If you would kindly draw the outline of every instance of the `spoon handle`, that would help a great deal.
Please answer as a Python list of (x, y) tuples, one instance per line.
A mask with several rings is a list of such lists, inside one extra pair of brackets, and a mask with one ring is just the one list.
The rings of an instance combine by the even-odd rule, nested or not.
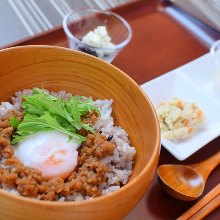
[(220, 164), (220, 151), (216, 153), (216, 154), (209, 158), (199, 163), (191, 165), (191, 167), (199, 172), (203, 177), (205, 181), (206, 181), (206, 180), (211, 172), (212, 172), (213, 169)]

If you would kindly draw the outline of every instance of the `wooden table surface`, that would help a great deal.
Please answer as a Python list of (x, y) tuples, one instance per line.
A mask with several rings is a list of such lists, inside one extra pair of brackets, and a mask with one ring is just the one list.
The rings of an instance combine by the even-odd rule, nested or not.
[[(165, 6), (154, 0), (140, 1), (137, 3), (117, 9), (116, 12), (120, 14), (129, 21), (133, 31), (133, 36), (132, 40), (129, 44), (117, 57), (112, 64), (119, 68), (133, 78), (137, 83), (141, 84), (184, 64), (208, 52), (209, 50), (206, 45), (187, 29), (166, 13)], [(168, 219), (166, 220), (176, 219), (196, 202), (185, 202), (177, 200), (168, 196), (160, 189), (155, 176), (150, 186), (142, 199), (137, 205), (125, 218), (125, 220)], [(159, 165), (168, 163), (187, 164), (195, 163), (205, 159), (217, 152), (220, 148), (220, 136), (183, 162), (178, 161), (168, 152), (162, 147), (159, 161)], [(22, 42), (18, 42), (14, 45), (24, 45), (33, 44), (52, 45), (68, 47), (68, 44), (62, 28), (58, 29), (40, 36)], [(208, 180), (203, 196), (220, 182), (220, 166), (213, 171)], [(213, 220), (220, 219), (220, 208), (209, 215), (206, 219)]]

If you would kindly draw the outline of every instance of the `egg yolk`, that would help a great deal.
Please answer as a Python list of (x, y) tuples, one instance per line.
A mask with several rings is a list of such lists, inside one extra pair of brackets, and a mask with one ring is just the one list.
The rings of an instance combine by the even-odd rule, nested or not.
[(23, 141), (22, 141), (15, 146), (15, 154), (18, 158), (25, 166), (36, 169), (41, 171), (43, 176), (47, 178), (61, 177), (65, 178), (71, 174), (74, 170), (77, 164), (78, 153), (77, 149), (79, 145), (75, 139), (69, 140), (67, 135), (54, 131), (47, 131), (45, 132), (40, 132), (29, 136)]

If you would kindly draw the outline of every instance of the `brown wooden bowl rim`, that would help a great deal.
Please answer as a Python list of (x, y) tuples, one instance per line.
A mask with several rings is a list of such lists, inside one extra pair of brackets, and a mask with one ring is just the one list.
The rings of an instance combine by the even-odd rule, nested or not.
[(151, 167), (154, 162), (154, 159), (158, 161), (161, 143), (160, 140), (160, 131), (159, 124), (156, 113), (153, 106), (151, 102), (145, 93), (137, 83), (130, 77), (121, 70), (114, 66), (98, 58), (88, 54), (70, 49), (56, 46), (38, 45), (29, 45), (25, 46), (18, 46), (4, 49), (0, 50), (0, 53), (9, 51), (14, 50), (18, 50), (28, 48), (42, 48), (58, 50), (62, 51), (66, 51), (80, 54), (90, 60), (95, 60), (104, 64), (105, 65), (109, 65), (125, 78), (133, 84), (137, 90), (141, 91), (141, 93), (149, 104), (151, 109), (154, 116), (154, 119), (156, 123), (156, 138), (155, 147), (152, 155), (148, 162), (142, 171), (135, 178), (128, 182), (128, 183), (118, 190), (110, 193), (106, 195), (103, 195), (94, 199), (89, 200), (77, 201), (58, 202), (56, 201), (43, 201), (31, 198), (15, 195), (0, 188), (0, 194), (10, 199), (16, 200), (19, 202), (28, 203), (32, 205), (56, 207), (78, 206), (82, 206), (82, 205), (86, 206), (91, 204), (92, 205), (97, 202), (104, 202), (109, 199), (119, 196), (124, 191), (130, 191), (126, 189), (131, 189), (138, 186), (138, 182), (145, 181), (146, 177), (146, 173), (149, 172), (149, 168)]

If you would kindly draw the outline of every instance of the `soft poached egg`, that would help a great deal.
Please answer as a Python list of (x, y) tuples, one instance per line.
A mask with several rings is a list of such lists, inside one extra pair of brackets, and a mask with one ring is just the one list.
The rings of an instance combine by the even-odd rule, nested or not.
[(78, 153), (77, 149), (79, 145), (75, 139), (69, 141), (68, 136), (59, 132), (55, 131), (48, 131), (44, 132), (39, 132), (35, 134), (29, 136), (24, 140), (19, 143), (15, 146), (15, 154), (18, 158), (25, 166), (36, 169), (41, 171), (43, 176), (47, 178), (51, 178), (58, 177), (66, 178), (72, 172), (73, 172), (77, 164)]

